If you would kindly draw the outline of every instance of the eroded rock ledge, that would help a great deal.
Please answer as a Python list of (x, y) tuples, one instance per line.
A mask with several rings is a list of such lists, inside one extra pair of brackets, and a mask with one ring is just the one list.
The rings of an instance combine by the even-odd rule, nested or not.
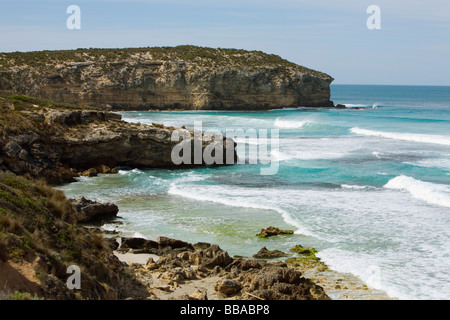
[[(79, 175), (88, 175), (105, 172), (115, 172), (114, 167), (121, 166), (136, 168), (178, 168), (205, 165), (204, 161), (197, 164), (193, 160), (189, 163), (175, 164), (172, 158), (172, 149), (181, 141), (189, 143), (193, 149), (196, 144), (204, 150), (206, 146), (214, 146), (210, 150), (220, 150), (223, 155), (220, 159), (223, 164), (235, 163), (236, 157), (234, 140), (218, 135), (210, 135), (207, 140), (203, 135), (194, 135), (194, 131), (183, 129), (189, 138), (172, 140), (173, 131), (180, 129), (157, 124), (149, 125), (132, 124), (121, 120), (121, 115), (105, 111), (52, 109), (33, 104), (42, 102), (32, 100), (29, 104), (26, 96), (8, 96), (0, 98), (5, 125), (0, 133), (0, 170), (7, 170), (20, 175), (26, 174), (34, 178), (43, 178), (52, 183), (66, 182)], [(19, 110), (17, 104), (21, 103)]]

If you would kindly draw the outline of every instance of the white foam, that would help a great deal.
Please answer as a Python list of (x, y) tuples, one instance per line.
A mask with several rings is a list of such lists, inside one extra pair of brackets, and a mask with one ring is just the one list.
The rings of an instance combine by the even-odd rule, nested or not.
[(317, 256), (332, 269), (344, 273), (350, 273), (356, 276), (366, 283), (369, 287), (386, 292), (391, 298), (410, 299), (410, 296), (398, 290), (385, 279), (386, 272), (380, 264), (381, 261), (375, 257), (368, 254), (358, 253), (353, 252), (336, 248), (331, 248), (320, 251)]
[(448, 185), (436, 184), (428, 182), (421, 181), (407, 176), (402, 175), (396, 177), (392, 179), (384, 186), (385, 188), (403, 190), (409, 192), (412, 196), (416, 198), (424, 201), (428, 203), (441, 206), (450, 207), (450, 186)]
[(373, 189), (376, 187), (370, 186), (353, 185), (343, 184), (341, 184), (341, 187), (345, 189), (363, 190), (368, 189)]
[(277, 118), (274, 123), (275, 126), (279, 128), (292, 129), (302, 128), (302, 127), (315, 122), (304, 120), (298, 121), (300, 120), (283, 120), (279, 118)]
[(313, 139), (280, 139), (280, 149), (273, 151), (271, 155), (273, 160), (286, 161), (296, 159), (300, 160), (331, 159), (336, 159), (344, 156), (361, 147), (354, 143), (353, 139), (349, 138), (328, 139), (318, 138)]
[(181, 183), (193, 182), (202, 181), (206, 180), (211, 177), (211, 175), (198, 173), (194, 171), (188, 171), (190, 172), (185, 172), (181, 174), (175, 173), (174, 175), (178, 176), (179, 175), (171, 184), (171, 185), (175, 185)]
[[(218, 186), (191, 186), (187, 189), (186, 186), (180, 187), (175, 184), (172, 184), (168, 191), (169, 194), (180, 196), (194, 200), (202, 201), (206, 201), (218, 203), (228, 206), (248, 208), (254, 209), (271, 210), (279, 213), (285, 222), (296, 227), (295, 234), (301, 234), (310, 236), (314, 236), (311, 232), (304, 227), (285, 210), (280, 208), (273, 203), (266, 203), (260, 199), (270, 200), (269, 194), (265, 194), (269, 190), (263, 190), (257, 189), (232, 187)], [(273, 196), (273, 192), (270, 192)]]
[(392, 139), (411, 141), (413, 142), (430, 143), (450, 146), (450, 137), (448, 136), (435, 135), (423, 134), (407, 133), (389, 132), (378, 131), (365, 129), (362, 129), (358, 127), (353, 127), (350, 131), (356, 134), (369, 136), (373, 136)]
[(345, 106), (349, 108), (356, 107), (366, 107), (369, 105), (365, 104), (350, 104), (344, 103)]

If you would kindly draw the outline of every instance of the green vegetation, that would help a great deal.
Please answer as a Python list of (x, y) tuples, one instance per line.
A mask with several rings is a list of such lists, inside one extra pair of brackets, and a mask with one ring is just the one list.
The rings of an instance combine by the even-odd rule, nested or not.
[(10, 92), (0, 90), (0, 137), (15, 134), (19, 134), (29, 132), (35, 132), (39, 129), (52, 129), (50, 128), (44, 128), (44, 116), (37, 111), (48, 109), (71, 110), (83, 108), (72, 104), (54, 102), (49, 100), (14, 94)]
[(317, 250), (314, 248), (306, 246), (297, 245), (289, 250), (297, 255), (296, 257), (292, 257), (286, 260), (287, 263), (297, 266), (302, 266), (310, 268), (315, 267), (319, 267), (320, 271), (324, 271), (329, 268), (322, 262), (320, 258), (316, 256)]
[(32, 296), (30, 293), (26, 292), (21, 292), (17, 291), (15, 292), (9, 296), (9, 299), (12, 300), (42, 300), (44, 299), (35, 294)]
[(51, 72), (55, 71), (59, 68), (77, 67), (76, 63), (93, 63), (103, 69), (110, 63), (119, 63), (123, 61), (154, 62), (173, 61), (177, 61), (181, 62), (185, 61), (194, 62), (203, 67), (209, 67), (213, 68), (233, 66), (240, 67), (246, 69), (252, 69), (260, 67), (287, 67), (296, 68), (297, 70), (319, 74), (320, 72), (315, 71), (288, 61), (274, 54), (268, 54), (261, 51), (249, 51), (241, 49), (236, 49), (212, 48), (189, 45), (183, 45), (174, 47), (146, 47), (142, 48), (102, 49), (95, 48), (70, 50), (22, 52), (0, 53), (0, 71), (7, 71), (14, 67), (15, 68), (33, 67), (38, 72)]
[[(66, 271), (68, 265), (78, 265), (82, 271), (82, 290), (77, 293), (79, 298), (92, 298), (96, 300), (99, 296), (96, 287), (97, 281), (111, 283), (120, 279), (120, 274), (113, 270), (110, 259), (110, 253), (102, 235), (77, 225), (73, 207), (62, 191), (53, 188), (47, 185), (42, 181), (32, 181), (10, 173), (0, 171), (0, 261), (6, 262), (10, 261), (17, 264), (30, 264), (37, 259), (41, 262), (35, 268), (35, 277), (44, 283), (50, 274), (60, 279), (60, 285), (63, 289), (67, 276)], [(10, 299), (33, 299), (38, 298), (22, 292), (17, 292), (11, 295)], [(51, 292), (47, 294), (44, 290), (44, 298), (54, 298)], [(73, 293), (66, 291), (66, 297), (74, 298)]]

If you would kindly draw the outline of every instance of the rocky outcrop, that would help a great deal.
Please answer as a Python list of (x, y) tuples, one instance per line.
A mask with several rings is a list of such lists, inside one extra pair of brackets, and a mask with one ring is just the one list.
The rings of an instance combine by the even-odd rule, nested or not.
[[(303, 276), (301, 271), (288, 267), (284, 262), (271, 263), (261, 260), (255, 260), (230, 257), (227, 252), (216, 245), (202, 243), (201, 245), (183, 243), (184, 248), (172, 249), (168, 244), (180, 241), (166, 238), (168, 245), (159, 245), (160, 258), (155, 261), (153, 257), (149, 259), (145, 266), (135, 266), (138, 276), (147, 284), (149, 292), (157, 298), (159, 291), (164, 291), (166, 295), (171, 292), (173, 298), (192, 300), (205, 300), (210, 298), (221, 299), (262, 300), (328, 300), (329, 298), (321, 287)], [(187, 286), (192, 283), (195, 288), (199, 287), (210, 288), (205, 291), (198, 292), (197, 290), (190, 294), (175, 295), (178, 287), (182, 293), (188, 289), (182, 288), (183, 284)], [(149, 245), (142, 238), (136, 241), (145, 246)], [(133, 242), (130, 237), (126, 242)]]
[(259, 237), (264, 238), (284, 234), (292, 234), (295, 232), (292, 230), (282, 230), (276, 227), (270, 226), (269, 227), (265, 229), (261, 229), (260, 233), (256, 235)]
[[(41, 181), (35, 182), (13, 174), (0, 171), (0, 218), (1, 222), (0, 233), (0, 299), (14, 298), (19, 299), (77, 299), (81, 300), (143, 298), (144, 286), (128, 275), (124, 266), (113, 253), (113, 248), (98, 230), (77, 225), (77, 213), (62, 191), (52, 188)], [(80, 271), (80, 288), (72, 291), (67, 284), (71, 273), (68, 266), (78, 266)]]
[(255, 51), (204, 48), (192, 46), (181, 46), (172, 48), (106, 49), (84, 49), (69, 51), (58, 51), (0, 54), (0, 59), (6, 61), (0, 69), (0, 90), (9, 90), (33, 96), (72, 104), (130, 110), (167, 109), (172, 108), (214, 110), (263, 110), (276, 108), (306, 106), (311, 107), (332, 107), (329, 84), (334, 80), (329, 75), (294, 64), (277, 56)]
[[(116, 172), (113, 167), (122, 166), (137, 168), (176, 168), (206, 165), (204, 158), (196, 162), (194, 158), (196, 148), (200, 148), (203, 154), (207, 145), (212, 161), (207, 164), (231, 164), (236, 161), (235, 142), (220, 135), (196, 133), (192, 130), (178, 129), (157, 124), (145, 125), (127, 123), (121, 120), (121, 115), (105, 111), (52, 109), (39, 107), (35, 108), (33, 103), (21, 105), (22, 110), (18, 112), (12, 111), (9, 106), (14, 104), (17, 99), (0, 98), (0, 103), (3, 103), (2, 118), (11, 113), (17, 123), (29, 123), (28, 127), (23, 130), (5, 127), (3, 138), (0, 134), (0, 169), (7, 170), (20, 175), (27, 174), (35, 178), (44, 178), (53, 183), (63, 182), (80, 175), (92, 176), (104, 172)], [(174, 162), (172, 158), (172, 150), (182, 141), (192, 155), (181, 162)], [(179, 139), (171, 139), (175, 130), (179, 133)], [(20, 104), (27, 97), (21, 97)]]
[(264, 247), (258, 251), (259, 252), (253, 255), (254, 258), (263, 259), (273, 259), (282, 257), (286, 257), (289, 255), (277, 249), (273, 250), (269, 250), (265, 247)]
[(95, 201), (89, 200), (83, 197), (80, 197), (75, 199), (69, 199), (74, 207), (76, 214), (75, 216), (78, 222), (92, 222), (108, 220), (115, 218), (117, 216), (119, 209), (116, 204), (110, 203), (100, 203)]

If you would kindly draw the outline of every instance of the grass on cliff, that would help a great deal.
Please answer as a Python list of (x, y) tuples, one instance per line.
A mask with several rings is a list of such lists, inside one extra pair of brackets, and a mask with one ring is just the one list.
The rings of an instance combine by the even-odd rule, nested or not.
[(0, 137), (9, 135), (26, 133), (27, 132), (35, 132), (38, 128), (43, 129), (44, 116), (36, 112), (41, 110), (50, 109), (68, 110), (81, 109), (81, 107), (74, 105), (54, 102), (49, 100), (36, 98), (24, 95), (20, 95), (7, 91), (0, 90)]
[[(75, 214), (71, 204), (65, 196), (63, 192), (50, 187), (41, 181), (31, 181), (13, 174), (0, 171), (0, 261), (5, 262), (9, 261), (19, 264), (38, 260), (39, 262), (34, 270), (36, 278), (40, 279), (42, 288), (51, 275), (59, 279), (61, 288), (65, 288), (65, 282), (68, 276), (66, 272), (69, 265), (78, 265), (81, 269), (81, 290), (77, 292), (75, 297), (73, 292), (66, 290), (61, 296), (65, 298), (78, 298), (97, 299), (102, 296), (100, 292), (106, 285), (120, 276), (112, 270), (109, 259), (111, 252), (101, 234), (90, 231), (81, 226), (76, 225)], [(43, 290), (38, 295), (47, 298), (55, 299), (54, 293)], [(5, 289), (0, 287), (0, 291)]]
[[(261, 67), (288, 67), (296, 69), (299, 71), (311, 73), (318, 75), (325, 75), (325, 74), (296, 64), (284, 59), (277, 55), (273, 54), (268, 54), (258, 50), (250, 51), (241, 49), (227, 48), (212, 48), (189, 45), (181, 45), (173, 47), (152, 47), (115, 49), (111, 48), (101, 49), (95, 48), (70, 50), (22, 52), (0, 53), (0, 71), (8, 71), (14, 68), (32, 67), (39, 72), (55, 73), (62, 69), (75, 67), (75, 63), (94, 63), (106, 70), (107, 63), (119, 63), (125, 61), (147, 62), (178, 61), (183, 61), (194, 62), (203, 67), (219, 68), (222, 67), (237, 67), (250, 70)], [(3, 76), (8, 77), (7, 72)]]

